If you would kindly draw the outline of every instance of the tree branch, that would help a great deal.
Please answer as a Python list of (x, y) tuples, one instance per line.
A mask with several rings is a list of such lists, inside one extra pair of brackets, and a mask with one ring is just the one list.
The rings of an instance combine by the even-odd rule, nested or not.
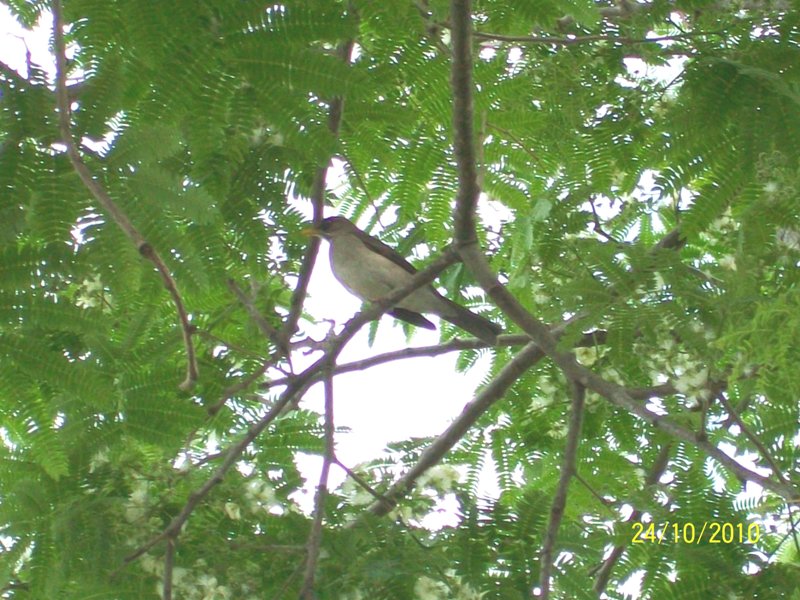
[(323, 376), (324, 386), (324, 430), (325, 448), (319, 482), (317, 488), (312, 526), (307, 543), (307, 550), (305, 560), (305, 571), (303, 587), (299, 595), (302, 600), (315, 600), (314, 587), (315, 574), (321, 545), (323, 522), (325, 511), (325, 502), (328, 492), (327, 484), (331, 465), (335, 458), (333, 387), (333, 376), (331, 368), (332, 364), (328, 363), (325, 367)]
[(603, 34), (593, 35), (564, 37), (558, 36), (517, 36), (477, 32), (473, 32), (474, 37), (478, 39), (515, 43), (523, 43), (544, 44), (564, 46), (571, 46), (596, 42), (606, 42), (610, 44), (629, 45), (636, 45), (672, 41), (681, 41), (697, 37), (712, 35), (721, 36), (722, 32), (694, 32), (679, 34), (659, 36), (648, 38), (635, 38), (615, 36)]
[[(616, 564), (624, 553), (626, 546), (625, 544), (617, 544), (603, 563), (597, 573), (594, 586), (594, 590), (597, 594), (601, 594), (605, 589), (611, 574)], [(669, 462), (669, 457), (673, 444), (667, 443), (661, 449), (645, 480), (645, 488), (655, 485), (659, 480), (665, 471)], [(630, 518), (626, 522), (631, 522), (640, 521), (643, 511), (636, 508), (631, 514)]]
[(275, 344), (279, 351), (288, 356), (288, 348), (285, 344), (285, 340), (281, 336), (279, 331), (272, 326), (261, 314), (255, 306), (253, 302), (239, 287), (234, 280), (228, 279), (227, 284), (230, 289), (245, 308), (251, 318), (263, 335)]
[(768, 464), (778, 479), (788, 484), (788, 480), (772, 457), (767, 449), (754, 433), (749, 429), (739, 416), (737, 412), (727, 399), (724, 392), (718, 392), (717, 397), (729, 415), (738, 426), (742, 432), (755, 446), (764, 461)]
[(529, 313), (499, 281), (480, 250), (476, 236), (474, 214), (480, 192), (477, 182), (472, 127), (473, 120), (470, 34), (471, 22), (468, 0), (452, 0), (451, 9), (453, 48), (452, 80), (454, 103), (454, 152), (458, 168), (459, 186), (454, 217), (454, 231), (457, 248), (465, 264), (479, 284), (501, 310), (527, 333), (562, 370), (567, 378), (574, 380), (674, 437), (693, 444), (743, 479), (756, 483), (791, 501), (800, 500), (800, 491), (788, 484), (765, 477), (745, 467), (705, 439), (698, 439), (695, 433), (665, 417), (652, 412), (628, 394), (623, 387), (604, 380), (578, 363), (573, 354), (558, 349), (556, 337), (544, 324)]
[[(437, 357), (448, 353), (465, 350), (517, 346), (524, 345), (531, 341), (527, 334), (507, 334), (498, 336), (497, 342), (491, 345), (481, 340), (471, 338), (465, 339), (454, 339), (441, 344), (418, 347), (408, 347), (380, 354), (357, 361), (336, 365), (333, 371), (335, 375), (365, 370), (375, 366), (400, 360), (424, 357)], [(607, 337), (607, 332), (603, 330), (596, 330), (586, 334), (576, 343), (574, 347), (592, 347), (604, 344)], [(288, 384), (292, 376), (272, 380), (261, 385), (261, 389), (268, 389)], [(316, 382), (320, 377), (316, 377), (312, 382)]]
[(550, 596), (551, 571), (553, 566), (553, 551), (566, 504), (568, 490), (571, 479), (576, 472), (577, 452), (580, 439), (585, 397), (585, 388), (575, 381), (571, 381), (572, 393), (571, 410), (564, 452), (558, 485), (551, 505), (550, 516), (541, 551), (540, 568), (540, 599), (547, 600)]
[[(281, 333), (284, 345), (288, 347), (289, 341), (297, 330), (311, 277), (320, 245), (320, 239), (314, 235), (310, 240), (308, 248), (300, 267), (297, 284), (291, 300), (290, 310)], [(326, 188), (326, 181), (329, 168), (329, 163), (318, 169), (313, 183), (311, 199), (313, 212), (313, 226), (318, 226), (322, 221), (325, 202)], [(344, 100), (341, 96), (331, 100), (328, 118), (328, 128), (336, 139), (340, 130), (344, 106)], [(354, 44), (354, 40), (348, 40), (338, 48), (337, 53), (342, 60), (349, 63)]]
[(387, 514), (396, 504), (398, 499), (404, 495), (413, 485), (417, 478), (428, 469), (438, 463), (447, 452), (452, 449), (475, 422), (497, 401), (502, 398), (510, 386), (527, 370), (543, 358), (544, 354), (535, 343), (528, 343), (500, 372), (497, 376), (476, 395), (474, 400), (467, 405), (459, 416), (422, 454), (415, 465), (383, 494), (383, 499), (375, 502), (368, 509), (371, 513), (379, 516)]
[(124, 559), (125, 565), (134, 561), (162, 541), (177, 536), (184, 524), (198, 505), (223, 478), (234, 465), (246, 448), (292, 403), (297, 403), (319, 371), (334, 363), (344, 346), (364, 324), (380, 315), (404, 297), (420, 287), (433, 281), (440, 272), (456, 260), (456, 253), (449, 247), (423, 270), (413, 275), (407, 283), (394, 291), (383, 299), (372, 304), (349, 320), (340, 334), (332, 338), (324, 355), (290, 382), (279, 398), (262, 418), (251, 426), (243, 437), (226, 451), (222, 463), (203, 485), (191, 494), (179, 514), (175, 516), (165, 529)]
[(60, 133), (72, 166), (85, 186), (105, 211), (116, 223), (133, 243), (141, 255), (153, 263), (160, 275), (175, 305), (182, 331), (187, 360), (187, 375), (179, 387), (186, 392), (193, 387), (198, 377), (197, 361), (192, 338), (194, 327), (191, 323), (176, 284), (165, 263), (156, 251), (143, 237), (130, 220), (125, 212), (115, 203), (107, 192), (95, 179), (81, 156), (71, 132), (70, 115), (70, 102), (66, 82), (66, 53), (63, 32), (64, 27), (61, 0), (54, 0), (52, 5), (53, 15), (53, 30), (56, 59), (56, 94)]
[(172, 600), (173, 594), (173, 577), (174, 565), (175, 547), (176, 543), (174, 539), (171, 538), (167, 540), (164, 562), (163, 589), (162, 600)]

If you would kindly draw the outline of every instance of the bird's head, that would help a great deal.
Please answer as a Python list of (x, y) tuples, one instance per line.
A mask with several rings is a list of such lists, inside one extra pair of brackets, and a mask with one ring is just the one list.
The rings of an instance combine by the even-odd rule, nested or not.
[(309, 227), (303, 230), (304, 235), (317, 236), (329, 239), (344, 234), (351, 233), (358, 230), (352, 222), (345, 218), (340, 216), (335, 216), (324, 219), (318, 227)]

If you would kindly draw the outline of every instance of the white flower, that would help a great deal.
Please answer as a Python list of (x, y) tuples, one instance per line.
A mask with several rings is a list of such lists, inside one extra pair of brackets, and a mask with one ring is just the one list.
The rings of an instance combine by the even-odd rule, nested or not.
[(539, 388), (543, 396), (551, 396), (555, 393), (557, 389), (555, 385), (547, 378), (544, 377), (539, 380)]
[(637, 468), (633, 470), (640, 487), (645, 485), (646, 479), (647, 474), (643, 468)]
[(197, 581), (199, 586), (204, 588), (214, 590), (217, 586), (217, 579), (212, 575), (205, 574), (199, 576)]
[(718, 260), (719, 264), (722, 268), (734, 271), (736, 271), (737, 267), (735, 257), (731, 255), (725, 255)]
[(603, 376), (606, 380), (610, 381), (619, 385), (624, 385), (624, 380), (622, 376), (615, 368), (609, 368), (604, 371)]
[(781, 227), (776, 230), (776, 239), (779, 244), (791, 250), (796, 250), (800, 249), (800, 233), (796, 230)]
[(703, 389), (708, 381), (708, 369), (704, 368), (694, 373), (687, 372), (681, 375), (674, 383), (676, 390), (684, 394), (691, 392), (697, 392)]
[(159, 574), (159, 568), (164, 564), (151, 555), (146, 554), (141, 558), (140, 563), (141, 567), (147, 572), (153, 574)]
[(239, 506), (234, 502), (226, 502), (224, 506), (225, 513), (230, 519), (235, 520), (241, 520), (241, 510)]
[(269, 506), (277, 504), (274, 489), (270, 484), (262, 480), (254, 478), (247, 483), (245, 494), (251, 504), (251, 510), (257, 511), (260, 505), (264, 504)]
[(460, 475), (457, 469), (451, 465), (438, 465), (425, 472), (417, 481), (417, 487), (422, 488), (429, 485), (436, 490), (443, 493), (449, 492), (459, 481)]
[(354, 506), (364, 506), (370, 504), (375, 498), (366, 490), (362, 488), (358, 488), (350, 497), (350, 503)]
[(109, 462), (108, 451), (107, 447), (97, 452), (91, 459), (89, 466), (89, 472), (92, 473), (97, 469), (102, 466)]
[(578, 361), (584, 366), (589, 367), (593, 365), (596, 361), (598, 357), (598, 352), (596, 347), (592, 346), (593, 347), (580, 347), (575, 349), (575, 354)]
[(414, 588), (415, 597), (420, 600), (446, 600), (449, 596), (447, 586), (443, 583), (432, 579), (426, 576), (422, 576), (416, 581)]
[(143, 486), (137, 486), (133, 491), (130, 496), (130, 502), (135, 505), (143, 506), (147, 504), (148, 494), (147, 484)]
[(203, 597), (203, 600), (227, 600), (231, 598), (231, 591), (226, 587), (221, 585), (207, 591)]
[(547, 433), (548, 436), (555, 439), (562, 439), (566, 436), (567, 432), (567, 428), (566, 424), (562, 423), (556, 423)]
[(145, 481), (139, 480), (135, 484), (133, 490), (130, 495), (125, 507), (125, 517), (128, 522), (132, 523), (138, 521), (146, 516), (148, 501), (148, 493), (149, 483)]
[(408, 506), (398, 506), (388, 513), (388, 519), (395, 520), (400, 519), (405, 522), (408, 522), (412, 520), (414, 516), (413, 510)]
[(535, 396), (532, 400), (530, 405), (531, 411), (537, 411), (545, 408), (549, 406), (553, 403), (553, 399), (539, 396)]
[(189, 575), (189, 571), (185, 568), (177, 566), (173, 568), (172, 576), (173, 584), (175, 588), (182, 586), (184, 581), (187, 577)]

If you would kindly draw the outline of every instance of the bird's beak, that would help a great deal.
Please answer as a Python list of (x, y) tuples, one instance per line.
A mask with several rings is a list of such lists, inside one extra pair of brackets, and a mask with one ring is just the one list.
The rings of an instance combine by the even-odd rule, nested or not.
[(300, 231), (301, 234), (307, 237), (321, 237), (321, 232), (316, 226), (310, 225)]

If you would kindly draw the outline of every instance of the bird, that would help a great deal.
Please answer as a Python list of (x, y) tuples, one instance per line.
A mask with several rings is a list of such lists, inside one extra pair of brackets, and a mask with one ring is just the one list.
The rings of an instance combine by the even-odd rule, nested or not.
[[(417, 271), (404, 257), (391, 247), (364, 232), (344, 216), (326, 217), (318, 227), (307, 228), (304, 233), (321, 237), (329, 241), (329, 259), (334, 276), (349, 292), (363, 301), (373, 302), (383, 298), (396, 289), (406, 284)], [(416, 289), (386, 312), (395, 318), (426, 329), (435, 329), (435, 325), (424, 317), (423, 313), (436, 315), (489, 344), (494, 345), (502, 329), (496, 324), (445, 297), (429, 284)]]

